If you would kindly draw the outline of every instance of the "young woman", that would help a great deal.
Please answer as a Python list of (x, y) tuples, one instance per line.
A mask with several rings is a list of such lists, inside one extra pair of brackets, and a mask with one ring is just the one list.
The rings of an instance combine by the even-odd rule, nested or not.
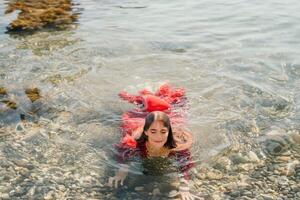
[[(145, 174), (154, 175), (161, 175), (160, 170), (164, 167), (159, 167), (159, 170), (158, 170), (146, 164), (148, 159), (157, 158), (169, 158), (175, 160), (177, 168), (177, 171), (179, 171), (180, 179), (179, 193), (182, 199), (195, 199), (197, 197), (189, 192), (189, 186), (188, 182), (189, 178), (188, 170), (192, 167), (191, 156), (188, 147), (190, 147), (192, 143), (192, 139), (191, 134), (178, 129), (175, 134), (173, 133), (169, 118), (164, 112), (159, 111), (155, 111), (150, 113), (146, 116), (143, 130), (141, 135), (137, 132), (133, 133), (133, 137), (138, 140), (136, 148), (128, 148), (118, 147), (119, 153), (118, 160), (121, 164), (121, 169), (116, 173), (114, 177), (110, 177), (108, 183), (109, 186), (118, 188), (119, 183), (122, 185), (128, 173), (128, 165), (123, 163), (132, 157), (137, 156), (144, 160), (143, 164)], [(163, 163), (163, 160), (168, 160), (169, 159), (161, 159)]]

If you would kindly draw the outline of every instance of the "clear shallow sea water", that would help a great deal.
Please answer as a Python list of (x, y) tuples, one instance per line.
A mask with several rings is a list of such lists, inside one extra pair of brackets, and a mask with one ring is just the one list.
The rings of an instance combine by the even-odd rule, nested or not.
[[(195, 161), (204, 160), (237, 140), (245, 134), (257, 134), (271, 129), (300, 130), (300, 40), (300, 3), (294, 0), (282, 1), (277, 0), (261, 1), (256, 0), (250, 1), (242, 0), (226, 1), (222, 0), (210, 1), (102, 1), (78, 1), (74, 8), (80, 10), (79, 20), (72, 28), (63, 31), (43, 30), (27, 35), (6, 33), (6, 26), (16, 17), (16, 13), (4, 15), (6, 1), (0, 2), (0, 86), (7, 88), (19, 104), (19, 109), (9, 117), (1, 115), (2, 127), (13, 129), (19, 121), (19, 112), (26, 113), (30, 105), (24, 94), (24, 88), (32, 86), (39, 88), (44, 97), (43, 104), (48, 108), (40, 111), (39, 116), (56, 124), (63, 130), (55, 137), (42, 141), (56, 150), (49, 153), (46, 146), (44, 156), (49, 159), (62, 154), (60, 165), (68, 164), (67, 155), (79, 155), (74, 159), (82, 166), (88, 165), (96, 169), (109, 167), (113, 162), (107, 154), (113, 143), (118, 142), (120, 134), (118, 128), (121, 114), (133, 107), (118, 98), (117, 93), (124, 89), (132, 93), (146, 87), (155, 90), (161, 83), (168, 82), (175, 86), (186, 87), (189, 102), (188, 119), (188, 127), (194, 135), (195, 142), (192, 150)], [(2, 147), (9, 145), (11, 141), (1, 138)], [(28, 148), (35, 147), (30, 139), (27, 143)], [(67, 131), (68, 128), (74, 130), (75, 135)]]

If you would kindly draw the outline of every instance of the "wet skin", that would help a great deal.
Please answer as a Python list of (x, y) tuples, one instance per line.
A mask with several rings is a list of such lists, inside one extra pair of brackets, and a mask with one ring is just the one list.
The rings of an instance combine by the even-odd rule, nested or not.
[(148, 141), (147, 141), (150, 147), (157, 149), (158, 149), (162, 148), (167, 141), (168, 136), (169, 132), (168, 133), (168, 128), (164, 126), (163, 122), (159, 121), (154, 121), (149, 128), (145, 133), (148, 137)]

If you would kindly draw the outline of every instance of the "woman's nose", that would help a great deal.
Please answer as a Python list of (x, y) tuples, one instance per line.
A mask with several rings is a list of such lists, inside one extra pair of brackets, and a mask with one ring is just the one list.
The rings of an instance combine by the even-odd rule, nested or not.
[(164, 135), (163, 134), (159, 134), (158, 137), (160, 140), (164, 139)]

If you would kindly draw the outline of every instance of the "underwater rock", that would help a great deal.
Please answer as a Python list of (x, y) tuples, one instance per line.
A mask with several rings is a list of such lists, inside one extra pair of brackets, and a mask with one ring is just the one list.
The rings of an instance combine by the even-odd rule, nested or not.
[(143, 191), (144, 189), (144, 187), (140, 186), (136, 187), (133, 189), (136, 191)]
[(15, 102), (9, 99), (8, 98), (8, 93), (6, 88), (4, 87), (0, 87), (0, 103), (3, 103), (1, 104), (3, 105), (0, 104), (0, 113), (9, 109), (13, 109), (13, 110), (17, 109), (17, 106)]
[(178, 194), (179, 193), (175, 190), (173, 190), (169, 192), (168, 197), (172, 198), (177, 196)]
[(257, 154), (252, 151), (251, 150), (248, 154), (249, 161), (251, 162), (258, 163), (260, 160), (257, 155)]
[(222, 156), (224, 157), (219, 158), (216, 162), (213, 167), (214, 168), (223, 172), (229, 170), (231, 166), (231, 164), (232, 164), (230, 159), (226, 157)]
[[(289, 176), (293, 176), (296, 172), (295, 167), (296, 169), (296, 167), (300, 162), (297, 160), (292, 161), (294, 162), (289, 162), (287, 165), (286, 171), (285, 171), (284, 175)], [(300, 188), (299, 189), (300, 191)]]
[(48, 200), (53, 199), (54, 191), (53, 192), (52, 190), (48, 192), (44, 197), (45, 200)]
[(0, 95), (5, 96), (3, 95), (7, 95), (7, 92), (5, 88), (4, 87), (0, 87)]
[(4, 104), (6, 107), (7, 108), (2, 108), (0, 107), (1, 108), (0, 111), (1, 113), (1, 110), (11, 109), (16, 110), (17, 108), (17, 107), (16, 103), (10, 100), (5, 99), (1, 99), (0, 102)]
[(259, 195), (263, 198), (261, 199), (268, 200), (272, 200), (276, 198), (271, 195), (265, 194), (264, 194)]
[(60, 83), (65, 82), (72, 83), (77, 79), (84, 75), (89, 71), (83, 69), (78, 72), (74, 74), (66, 76), (62, 76), (61, 74), (55, 74), (46, 78), (44, 81), (49, 82), (53, 85), (56, 86), (58, 86)]
[(240, 164), (235, 168), (237, 169), (241, 171), (241, 170), (246, 171), (248, 171), (254, 169), (254, 165), (251, 163), (246, 163), (244, 164)]
[(290, 136), (292, 139), (294, 143), (299, 144), (300, 144), (300, 134), (295, 132), (294, 132), (290, 134)]
[(6, 9), (5, 14), (11, 13), (16, 10), (20, 10), (21, 11), (18, 15), (17, 19), (11, 22), (7, 28), (9, 31), (30, 30), (35, 30), (40, 29), (47, 26), (51, 26), (59, 28), (63, 28), (77, 20), (78, 14), (73, 12), (72, 7), (74, 5), (71, 0), (17, 0), (9, 3)]
[(264, 146), (263, 150), (269, 155), (276, 156), (282, 155), (285, 151), (286, 152), (289, 147), (288, 143), (282, 138), (275, 138), (273, 139), (268, 139), (264, 142)]
[(22, 123), (18, 123), (16, 126), (15, 131), (18, 132), (22, 132), (26, 130), (23, 124)]
[(153, 196), (157, 196), (161, 195), (160, 189), (159, 188), (155, 188), (154, 190), (153, 188), (152, 194)]
[(212, 180), (219, 180), (223, 178), (223, 176), (222, 172), (221, 172), (217, 170), (213, 170), (215, 171), (211, 171), (207, 172), (206, 177), (207, 179)]
[(244, 157), (241, 153), (237, 153), (232, 155), (231, 154), (230, 158), (232, 162), (232, 163), (237, 164), (241, 164), (250, 162), (249, 161), (249, 160), (245, 155)]
[(26, 90), (25, 88), (25, 93), (29, 99), (30, 99), (32, 103), (41, 98), (40, 91), (38, 88), (27, 88)]
[[(16, 121), (25, 120), (25, 118), (34, 119), (36, 114), (40, 111), (43, 106), (42, 98), (40, 90), (36, 87), (29, 87), (24, 89), (14, 85), (10, 88), (0, 87), (0, 121), (6, 123)], [(21, 130), (20, 128), (16, 131)]]
[(5, 193), (5, 194), (0, 195), (1, 199), (6, 200), (10, 199), (9, 194)]

